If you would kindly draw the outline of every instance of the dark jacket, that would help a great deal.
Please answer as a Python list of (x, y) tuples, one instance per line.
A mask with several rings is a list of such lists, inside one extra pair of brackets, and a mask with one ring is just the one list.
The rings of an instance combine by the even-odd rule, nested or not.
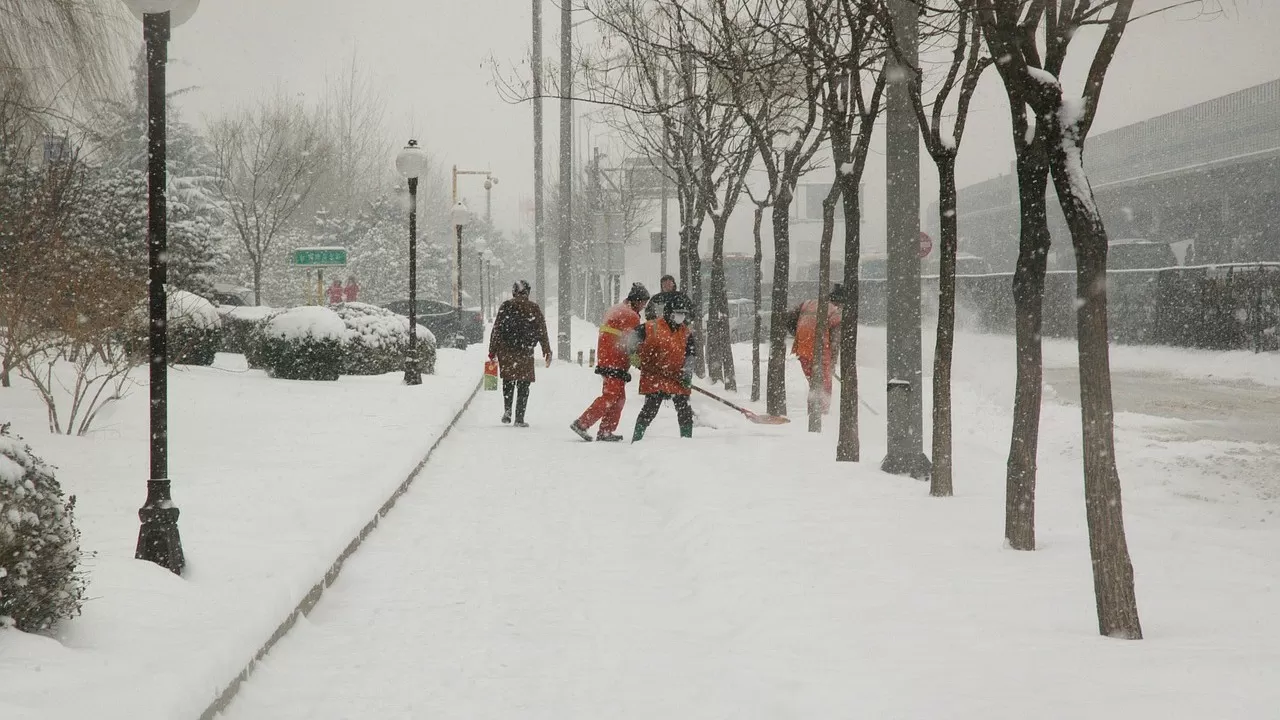
[(544, 355), (551, 355), (551, 352), (545, 318), (541, 309), (536, 303), (525, 297), (518, 297), (503, 302), (500, 306), (490, 336), (489, 353), (498, 359), (501, 377), (505, 380), (534, 382), (535, 378), (534, 346), (521, 346), (520, 338), (510, 337), (510, 327), (526, 325), (523, 319), (531, 319)]
[(688, 295), (677, 289), (678, 290), (660, 292), (652, 296), (645, 310), (645, 320), (653, 320), (663, 316), (663, 309), (670, 300), (676, 296), (682, 296), (685, 302), (685, 305), (688, 309), (689, 320), (692, 320), (696, 316), (696, 311), (691, 300)]

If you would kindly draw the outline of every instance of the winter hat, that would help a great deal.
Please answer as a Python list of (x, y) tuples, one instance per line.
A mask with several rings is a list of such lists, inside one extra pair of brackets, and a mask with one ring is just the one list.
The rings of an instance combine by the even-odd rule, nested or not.
[(531, 288), (530, 284), (525, 280), (518, 280), (513, 283), (512, 290), (513, 296), (527, 296), (530, 294)]
[(650, 294), (642, 283), (638, 282), (634, 282), (626, 298), (626, 302), (641, 301), (645, 301), (650, 298)]
[(837, 303), (843, 303), (845, 299), (846, 294), (842, 284), (836, 282), (831, 291), (829, 297), (830, 302)]

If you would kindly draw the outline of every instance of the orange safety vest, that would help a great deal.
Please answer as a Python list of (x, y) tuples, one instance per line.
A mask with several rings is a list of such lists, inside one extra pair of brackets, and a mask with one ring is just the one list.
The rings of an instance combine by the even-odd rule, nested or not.
[(599, 330), (597, 349), (597, 363), (600, 368), (626, 370), (630, 366), (629, 358), (625, 345), (625, 337), (640, 324), (640, 316), (631, 308), (629, 303), (624, 302), (611, 308), (606, 312)]
[[(812, 359), (814, 353), (818, 319), (817, 314), (818, 304), (816, 300), (807, 300), (798, 307), (799, 314), (792, 351), (796, 356)], [(824, 357), (829, 359), (831, 347), (830, 343), (832, 334), (840, 325), (841, 315), (839, 307), (830, 303), (827, 315), (827, 331), (823, 340)]]
[(687, 324), (673, 329), (665, 319), (649, 321), (645, 326), (645, 338), (638, 349), (641, 365), (640, 394), (675, 394), (687, 395), (691, 392), (681, 384), (680, 379), (684, 367), (687, 343), (690, 331)]

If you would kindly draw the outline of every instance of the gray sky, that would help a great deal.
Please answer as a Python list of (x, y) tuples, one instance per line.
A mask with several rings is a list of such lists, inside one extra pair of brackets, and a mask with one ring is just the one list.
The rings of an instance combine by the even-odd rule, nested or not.
[[(326, 74), (336, 74), (355, 52), (360, 63), (382, 86), (386, 95), (388, 129), (398, 143), (414, 134), (443, 162), (473, 169), (491, 169), (502, 181), (493, 193), (495, 219), (509, 230), (527, 224), (519, 202), (532, 196), (531, 108), (504, 104), (492, 86), (487, 61), (492, 54), (502, 63), (518, 63), (529, 49), (531, 3), (527, 0), (473, 0), (441, 2), (410, 0), (205, 0), (193, 20), (175, 31), (171, 48), (173, 86), (196, 85), (200, 89), (182, 101), (191, 120), (248, 102), (277, 85), (313, 98), (321, 88)], [(1102, 132), (1280, 76), (1280, 0), (1222, 0), (1228, 11), (1212, 19), (1192, 19), (1186, 10), (1142, 20), (1127, 32), (1109, 76), (1093, 132)], [(960, 154), (958, 176), (962, 185), (1007, 172), (1012, 155), (1008, 137), (1008, 113), (997, 76), (990, 72), (982, 83)], [(883, 167), (876, 152), (866, 176), (869, 242), (883, 229)], [(550, 1), (544, 3), (546, 53), (555, 54), (559, 9)], [(555, 158), (558, 108), (547, 102), (547, 158)], [(1067, 86), (1076, 88), (1088, 55), (1079, 47), (1066, 74)], [(463, 181), (462, 189), (477, 210), (484, 202), (479, 179)], [(926, 155), (921, 184), (928, 203), (937, 187)], [(1139, 0), (1139, 7), (1153, 5), (1156, 0)]]

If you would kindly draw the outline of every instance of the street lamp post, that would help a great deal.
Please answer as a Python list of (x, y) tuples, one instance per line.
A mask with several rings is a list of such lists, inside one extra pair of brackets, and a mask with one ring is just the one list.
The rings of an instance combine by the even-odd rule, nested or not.
[(409, 345), (404, 367), (404, 381), (406, 385), (420, 385), (422, 381), (417, 349), (416, 319), (417, 255), (416, 201), (418, 178), (425, 168), (427, 160), (426, 154), (418, 145), (416, 139), (410, 139), (407, 145), (396, 155), (395, 164), (398, 172), (407, 179), (409, 192)]
[[(454, 226), (456, 238), (455, 257), (454, 299), (455, 313), (455, 331), (460, 337), (462, 325), (462, 249), (463, 229), (470, 216), (465, 203), (459, 201), (455, 203), (451, 215), (451, 221)], [(456, 184), (456, 167), (455, 169), (455, 188)], [(459, 342), (455, 336), (455, 345)]]
[(482, 318), (487, 318), (487, 310), (484, 278), (485, 246), (485, 241), (482, 237), (476, 239), (477, 271), (477, 287), (479, 291), (481, 314)]
[(139, 510), (140, 526), (135, 558), (155, 563), (180, 574), (186, 564), (178, 526), (179, 511), (172, 501), (170, 480), (168, 476), (167, 395), (167, 245), (165, 72), (167, 61), (167, 46), (171, 28), (182, 24), (194, 14), (200, 0), (124, 0), (130, 11), (142, 20), (148, 73), (148, 250), (149, 278), (148, 297), (149, 319), (150, 470), (145, 503)]

